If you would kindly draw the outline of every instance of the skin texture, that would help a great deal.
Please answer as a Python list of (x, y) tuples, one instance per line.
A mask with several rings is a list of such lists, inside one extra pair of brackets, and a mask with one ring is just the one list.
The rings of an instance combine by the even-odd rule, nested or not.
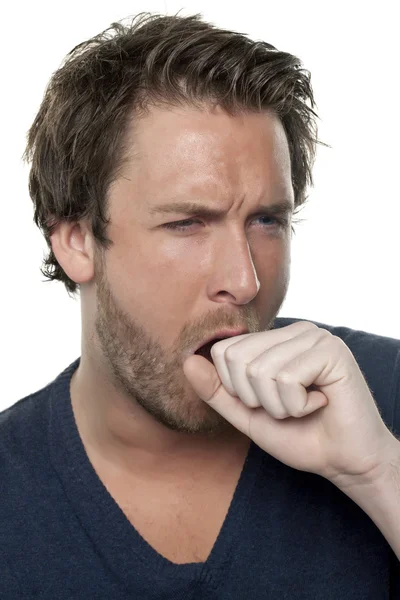
[[(166, 465), (173, 466), (177, 474), (193, 467), (193, 462), (206, 470), (211, 461), (223, 463), (238, 443), (248, 448), (249, 440), (213, 409), (200, 399), (184, 375), (182, 367), (188, 349), (218, 329), (247, 327), (250, 333), (270, 329), (287, 293), (290, 274), (291, 219), (282, 227), (269, 218), (254, 214), (261, 203), (270, 204), (287, 198), (294, 204), (289, 152), (286, 137), (279, 119), (270, 113), (229, 116), (218, 107), (207, 106), (202, 110), (191, 108), (153, 108), (147, 116), (136, 121), (135, 130), (129, 131), (133, 158), (109, 190), (111, 219), (107, 236), (115, 243), (104, 255), (97, 251), (93, 236), (86, 222), (60, 224), (52, 237), (53, 250), (59, 262), (70, 278), (81, 285), (82, 333), (81, 362), (71, 381), (71, 399), (77, 425), (84, 443), (110, 464), (118, 464), (130, 473), (162, 474)], [(227, 211), (220, 221), (201, 218), (183, 232), (164, 229), (163, 224), (191, 218), (182, 213), (150, 215), (149, 207), (174, 201), (194, 201)]]

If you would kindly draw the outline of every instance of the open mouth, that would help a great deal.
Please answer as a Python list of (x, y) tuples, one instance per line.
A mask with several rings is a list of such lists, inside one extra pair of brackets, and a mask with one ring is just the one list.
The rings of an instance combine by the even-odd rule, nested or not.
[(200, 355), (204, 357), (208, 360), (213, 364), (214, 364), (210, 352), (213, 345), (222, 339), (226, 339), (224, 338), (216, 338), (202, 346), (197, 350), (193, 353)]

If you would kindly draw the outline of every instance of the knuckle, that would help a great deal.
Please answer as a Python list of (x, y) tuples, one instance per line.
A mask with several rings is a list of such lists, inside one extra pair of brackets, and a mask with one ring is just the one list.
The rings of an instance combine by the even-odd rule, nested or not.
[(319, 328), (319, 332), (320, 331), (322, 336), (325, 337), (330, 337), (328, 338), (334, 337), (332, 333), (328, 330), (323, 328)]
[(225, 357), (226, 361), (231, 362), (235, 361), (236, 360), (238, 355), (233, 346), (231, 346), (227, 348), (225, 352)]
[(332, 335), (333, 341), (335, 343), (337, 350), (336, 350), (340, 355), (344, 352), (345, 352), (350, 355), (352, 355), (350, 348), (348, 347), (344, 341), (340, 337)]
[(292, 383), (292, 374), (287, 371), (281, 371), (277, 374), (276, 379), (277, 383), (290, 384)]
[(321, 340), (325, 338), (332, 337), (332, 336), (331, 332), (326, 329), (315, 326), (316, 327), (309, 328), (305, 328), (304, 331), (304, 335), (307, 336), (307, 335), (313, 340)]
[(332, 335), (329, 331), (325, 329), (319, 328), (318, 335), (318, 340), (325, 342), (329, 341), (333, 336)]
[(246, 368), (246, 375), (250, 378), (255, 378), (259, 375), (261, 368), (260, 370), (260, 365), (256, 363), (249, 363)]
[(307, 321), (300, 321), (294, 324), (299, 328), (299, 329), (303, 331), (319, 329), (318, 326), (311, 322)]
[(332, 338), (333, 338), (336, 344), (341, 346), (346, 345), (342, 338), (341, 338), (337, 336), (332, 334)]

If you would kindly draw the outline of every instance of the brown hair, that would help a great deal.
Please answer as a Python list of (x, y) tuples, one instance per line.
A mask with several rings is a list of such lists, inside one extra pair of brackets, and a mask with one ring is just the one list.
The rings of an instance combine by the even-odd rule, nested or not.
[(295, 209), (305, 203), (307, 184), (313, 185), (312, 172), (317, 144), (331, 147), (317, 139), (316, 113), (312, 109), (315, 105), (311, 84), (311, 76), (296, 56), (278, 50), (269, 43), (251, 40), (244, 34), (218, 28), (195, 15), (187, 17), (140, 13), (127, 25), (117, 22), (101, 33), (73, 48), (67, 55), (62, 66), (51, 76), (38, 112), (27, 134), (27, 145), (22, 158), (32, 163), (29, 176), (29, 193), (34, 205), (34, 221), (44, 234), (49, 250), (40, 271), (49, 280), (63, 281), (68, 293), (76, 293), (79, 286), (66, 275), (53, 253), (50, 237), (59, 221), (77, 221), (87, 218), (99, 249), (107, 250), (113, 242), (105, 236), (109, 215), (108, 189), (129, 159), (130, 149), (125, 135), (133, 117), (140, 117), (151, 105), (189, 105), (201, 107), (206, 102), (218, 103), (229, 115), (244, 111), (272, 111), (280, 118), (288, 140), (295, 204)]

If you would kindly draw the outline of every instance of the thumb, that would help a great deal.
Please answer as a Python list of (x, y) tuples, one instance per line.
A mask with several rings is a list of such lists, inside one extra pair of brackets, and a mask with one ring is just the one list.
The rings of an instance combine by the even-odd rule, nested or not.
[(222, 383), (218, 375), (216, 367), (205, 358), (199, 355), (192, 355), (183, 362), (183, 370), (186, 377), (199, 397), (206, 402), (210, 401), (214, 397)]
[(223, 385), (215, 366), (205, 358), (199, 355), (190, 355), (183, 364), (183, 370), (186, 377), (199, 397), (206, 402), (217, 412), (238, 430), (248, 436), (249, 426), (252, 410), (243, 403), (238, 396), (232, 396)]

